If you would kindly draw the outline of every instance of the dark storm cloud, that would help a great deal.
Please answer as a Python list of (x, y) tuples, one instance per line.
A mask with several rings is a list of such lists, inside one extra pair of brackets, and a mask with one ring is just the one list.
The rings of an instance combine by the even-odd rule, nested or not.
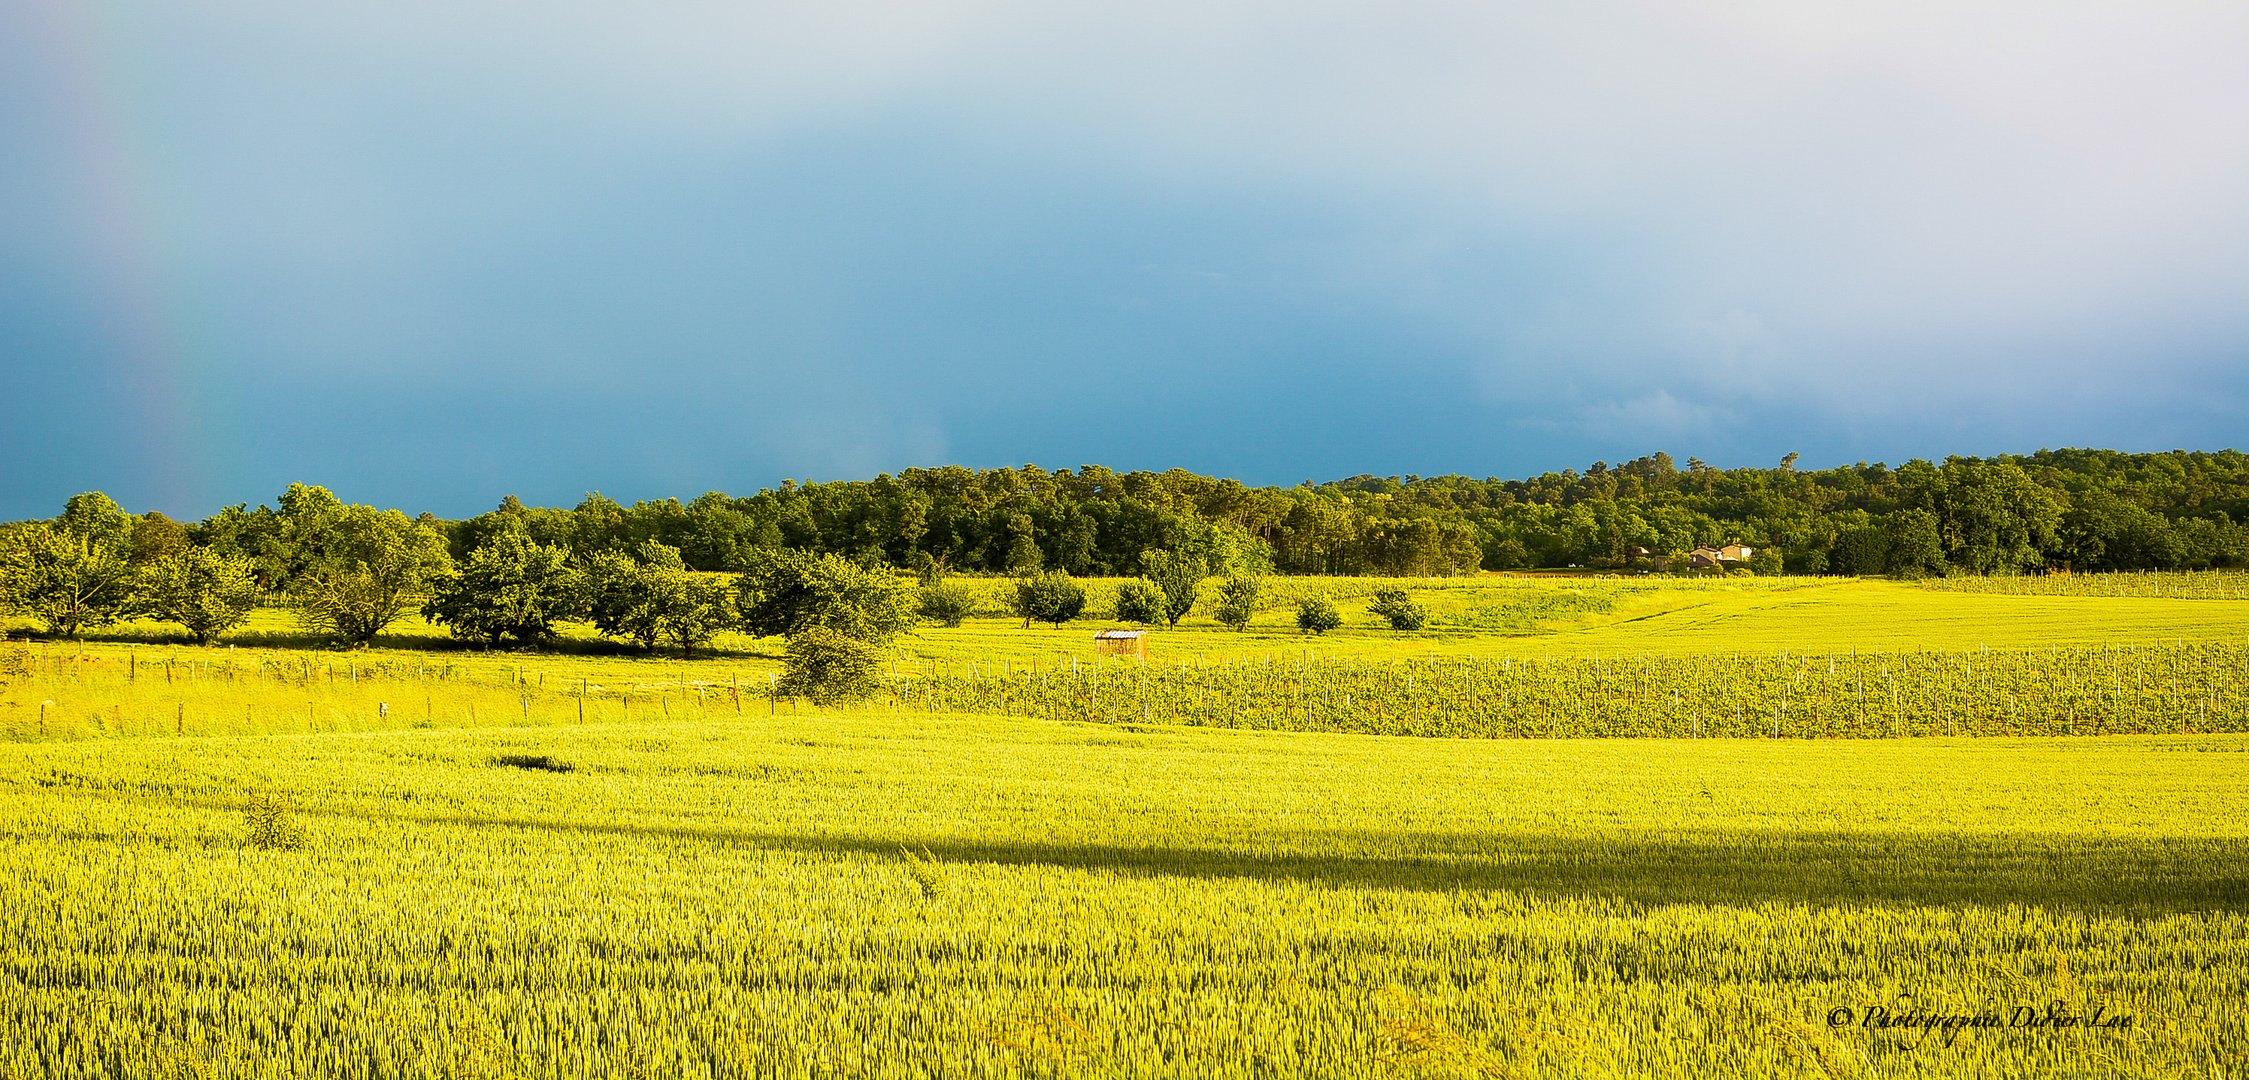
[(398, 4), (347, 12), (268, 3), (79, 5), (0, 3), (0, 146), (0, 361), (9, 410), (0, 439), (0, 517), (43, 514), (84, 487), (194, 515), (307, 478), (369, 500), (463, 514), (511, 492), (562, 503), (593, 487), (627, 499), (945, 463), (1197, 467), (1269, 483), (1371, 471), (1513, 473), (1666, 449), (1729, 464), (1803, 450), (1808, 462), (2095, 444), (2137, 449), (2234, 444), (2249, 398), (2249, 77), (2238, 62), (2249, 19), (2235, 6), (1401, 5), (742, 5)]

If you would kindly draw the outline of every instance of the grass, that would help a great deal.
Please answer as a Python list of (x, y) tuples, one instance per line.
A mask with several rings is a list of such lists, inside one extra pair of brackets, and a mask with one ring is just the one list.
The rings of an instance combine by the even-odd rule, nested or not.
[[(0, 1070), (22, 1075), (465, 1076), (1531, 1076), (2166, 1076), (2239, 1070), (2249, 1045), (2227, 1008), (2249, 985), (2245, 737), (1790, 743), (1714, 740), (1471, 742), (1088, 725), (864, 712), (567, 728), (48, 743), (0, 747), (0, 927)], [(2134, 1016), (2131, 1031), (1969, 1031), (1953, 1046), (1825, 1022), (1832, 1008), (1907, 1004), (1943, 1011), (2061, 1004)], [(251, 846), (242, 810), (259, 792), (285, 792), (305, 838), (297, 851)], [(493, 764), (509, 757), (570, 761), (569, 773)]]

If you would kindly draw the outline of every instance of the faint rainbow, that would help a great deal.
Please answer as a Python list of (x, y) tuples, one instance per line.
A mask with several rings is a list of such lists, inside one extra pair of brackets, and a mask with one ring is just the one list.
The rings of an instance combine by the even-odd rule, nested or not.
[(198, 518), (216, 508), (199, 505), (211, 449), (190, 391), (194, 353), (188, 334), (189, 292), (175, 267), (171, 239), (163, 232), (165, 191), (158, 178), (162, 147), (137, 120), (130, 65), (115, 28), (106, 22), (109, 5), (79, 0), (53, 0), (43, 5), (51, 63), (78, 177), (91, 219), (92, 262), (100, 279), (100, 309), (111, 323), (98, 338), (112, 352), (110, 368), (123, 371), (115, 415), (103, 426), (134, 449), (128, 457), (139, 476), (85, 478), (91, 486), (142, 496), (123, 500), (134, 510), (157, 509)]

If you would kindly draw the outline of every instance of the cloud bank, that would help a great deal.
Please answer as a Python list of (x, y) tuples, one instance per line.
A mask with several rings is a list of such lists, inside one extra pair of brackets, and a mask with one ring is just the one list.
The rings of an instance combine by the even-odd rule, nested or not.
[[(562, 502), (593, 486), (628, 499), (946, 462), (1191, 466), (1274, 483), (1360, 471), (1513, 473), (1666, 449), (1725, 464), (1803, 451), (1808, 463), (2097, 444), (2139, 449), (2232, 444), (2249, 410), (2249, 65), (2249, 9), (2227, 4), (1198, 4), (634, 5), (410, 2), (337, 11), (269, 2), (85, 5), (0, 3), (0, 139), (20, 167), (0, 172), (0, 378), (16, 406), (0, 442), (0, 515), (36, 514), (85, 486), (195, 514), (311, 478), (364, 498), (466, 513), (509, 491)], [(141, 386), (146, 422), (91, 425)]]

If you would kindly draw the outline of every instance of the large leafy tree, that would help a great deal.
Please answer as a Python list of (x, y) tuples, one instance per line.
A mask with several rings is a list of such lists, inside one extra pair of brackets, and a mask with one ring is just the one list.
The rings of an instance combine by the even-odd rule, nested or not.
[(780, 693), (806, 697), (823, 704), (866, 697), (879, 686), (878, 666), (886, 646), (915, 623), (916, 597), (897, 577), (883, 571), (864, 567), (837, 556), (779, 550), (760, 553), (738, 581), (741, 627), (756, 636), (786, 635), (788, 642)]
[(129, 615), (135, 607), (135, 578), (121, 536), (105, 540), (101, 533), (84, 533), (58, 523), (34, 522), (16, 527), (0, 540), (0, 606), (16, 609), (42, 622), (50, 632), (75, 638), (88, 628), (109, 624)]
[(743, 629), (756, 636), (791, 636), (814, 626), (861, 641), (884, 645), (915, 624), (917, 597), (897, 577), (884, 571), (865, 568), (839, 556), (780, 550), (760, 553), (738, 581), (739, 612)]
[(136, 520), (105, 494), (91, 491), (70, 497), (62, 513), (50, 521), (19, 524), (0, 536), (0, 607), (12, 607), (42, 622), (52, 632), (75, 638), (86, 629), (105, 625), (130, 616), (138, 603), (138, 584), (133, 557)]
[(2055, 540), (2062, 518), (2062, 504), (2018, 465), (2005, 461), (1987, 462), (1955, 457), (1939, 468), (1901, 469), (1921, 507), (1935, 515), (1946, 562), (1955, 570), (1973, 574), (2015, 573), (2043, 565), (2045, 550), (2058, 547)]
[(455, 571), (437, 576), (423, 615), (461, 635), (495, 645), (508, 638), (527, 646), (553, 638), (555, 623), (574, 617), (581, 604), (580, 581), (563, 548), (538, 544), (520, 529), (503, 529), (472, 550)]
[(615, 552), (599, 552), (586, 559), (583, 580), (585, 610), (599, 632), (651, 650), (668, 641), (689, 655), (736, 621), (732, 594), (724, 580), (689, 570), (676, 549), (650, 539), (635, 547), (631, 555)]
[(355, 645), (364, 645), (399, 618), (415, 609), (431, 581), (446, 570), (450, 563), (445, 536), (434, 521), (410, 519), (400, 512), (343, 504), (324, 489), (295, 484), (284, 494), (280, 522), (292, 565), (282, 597), (307, 629)]
[(262, 598), (254, 564), (245, 557), (220, 553), (207, 548), (184, 546), (151, 560), (141, 573), (141, 610), (150, 617), (181, 624), (198, 643), (206, 644), (242, 623)]

